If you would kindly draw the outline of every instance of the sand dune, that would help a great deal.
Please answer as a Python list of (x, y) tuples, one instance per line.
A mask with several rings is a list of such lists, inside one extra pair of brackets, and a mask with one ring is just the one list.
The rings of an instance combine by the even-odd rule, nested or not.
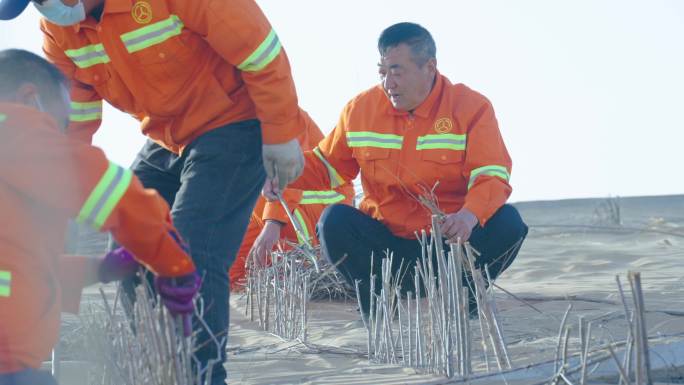
[[(569, 303), (574, 305), (568, 322), (576, 323), (579, 315), (594, 321), (594, 344), (625, 338), (626, 326), (615, 282), (615, 274), (621, 274), (624, 286), (627, 282), (625, 275), (629, 270), (641, 271), (647, 311), (648, 334), (668, 336), (654, 344), (677, 343), (684, 337), (684, 317), (666, 314), (659, 310), (681, 311), (684, 298), (684, 196), (620, 198), (621, 229), (608, 221), (603, 199), (594, 199), (521, 203), (516, 205), (532, 229), (514, 265), (496, 281), (502, 287), (531, 302), (542, 314), (497, 290), (499, 309), (514, 368), (553, 359), (560, 320)], [(409, 384), (446, 383), (444, 378), (419, 374), (416, 370), (395, 366), (371, 364), (357, 353), (365, 353), (366, 334), (353, 304), (318, 302), (312, 305), (309, 340), (317, 349), (267, 335), (242, 315), (245, 300), (233, 295), (229, 364), (231, 383), (242, 384)], [(512, 373), (510, 383), (531, 383), (544, 377), (539, 373), (528, 373), (517, 381)], [(503, 377), (494, 376), (473, 383), (504, 383)], [(675, 381), (677, 374), (669, 373), (660, 381)], [(579, 347), (576, 337), (571, 339), (570, 352)], [(481, 363), (475, 370), (485, 372)], [(568, 301), (565, 297), (581, 299)]]

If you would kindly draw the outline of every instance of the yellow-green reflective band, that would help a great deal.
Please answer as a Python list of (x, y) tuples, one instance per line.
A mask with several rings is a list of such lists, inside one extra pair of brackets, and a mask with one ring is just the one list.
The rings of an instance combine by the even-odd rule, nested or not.
[(345, 183), (344, 180), (334, 168), (321, 153), (319, 148), (317, 147), (312, 151), (325, 166), (328, 172), (331, 184), (331, 188), (335, 188)]
[(4, 122), (5, 120), (6, 122), (7, 117), (8, 116), (4, 114), (0, 114), (0, 123)]
[(303, 240), (301, 235), (299, 233), (297, 234), (299, 243), (303, 244), (310, 241), (311, 239), (306, 223), (299, 209), (295, 209), (294, 212), (295, 218), (299, 224), (302, 233), (305, 238), (306, 236), (306, 240)]
[(88, 223), (98, 230), (101, 229), (111, 213), (118, 203), (130, 184), (132, 177), (131, 171), (110, 162), (109, 166), (104, 174), (85, 202), (77, 218), (77, 222), (82, 223)]
[(98, 64), (102, 64), (110, 62), (110, 59), (104, 49), (103, 44), (95, 44), (76, 49), (65, 50), (65, 54), (80, 68), (87, 68)]
[(333, 190), (325, 190), (321, 191), (307, 190), (308, 191), (303, 191), (302, 198), (299, 203), (299, 204), (303, 205), (308, 204), (323, 204), (327, 205), (337, 203), (343, 201), (345, 198), (345, 196)]
[(71, 108), (69, 117), (70, 121), (75, 122), (81, 122), (92, 121), (101, 119), (102, 115), (102, 100), (97, 101), (81, 103), (77, 102), (71, 102)]
[(0, 270), (0, 297), (9, 297), (11, 294), (11, 285), (12, 273), (9, 271), (4, 271)]
[(365, 131), (359, 132), (347, 132), (346, 135), (347, 143), (350, 148), (357, 147), (373, 147), (395, 149), (401, 149), (403, 140), (402, 136), (390, 134), (383, 134)]
[(461, 150), (465, 150), (466, 146), (466, 135), (450, 134), (434, 134), (432, 135), (418, 136), (416, 150), (441, 149)]
[(171, 15), (169, 18), (121, 35), (121, 38), (129, 53), (133, 53), (161, 43), (174, 36), (181, 34), (184, 24), (177, 15)]
[(273, 61), (281, 51), (281, 44), (274, 30), (272, 29), (264, 40), (251, 55), (236, 67), (240, 70), (252, 72), (261, 70)]
[(469, 181), (468, 188), (469, 190), (477, 178), (482, 175), (485, 175), (498, 177), (506, 181), (510, 180), (510, 175), (506, 167), (498, 165), (489, 165), (480, 167), (471, 171), (471, 175)]

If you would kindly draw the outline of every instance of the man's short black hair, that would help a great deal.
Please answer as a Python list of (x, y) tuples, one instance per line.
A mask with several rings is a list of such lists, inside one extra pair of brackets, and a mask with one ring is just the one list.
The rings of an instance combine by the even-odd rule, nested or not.
[(37, 55), (27, 51), (18, 49), (0, 50), (0, 97), (12, 95), (17, 91), (22, 84), (31, 83), (36, 85), (40, 93), (45, 93), (49, 95), (58, 95), (61, 86), (68, 84), (68, 80), (60, 70), (46, 60)]
[(395, 47), (402, 43), (408, 45), (411, 49), (415, 62), (420, 66), (424, 65), (429, 59), (436, 58), (436, 46), (433, 38), (428, 30), (416, 23), (402, 22), (393, 25), (385, 29), (381, 34), (378, 40), (378, 49), (380, 54), (384, 55), (388, 49)]

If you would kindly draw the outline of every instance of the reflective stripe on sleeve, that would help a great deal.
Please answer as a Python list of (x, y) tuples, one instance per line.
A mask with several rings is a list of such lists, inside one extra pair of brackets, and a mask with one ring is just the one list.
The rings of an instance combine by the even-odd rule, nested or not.
[[(311, 241), (311, 237), (309, 233), (307, 225), (299, 209), (295, 209), (294, 212), (294, 216), (298, 223), (302, 233), (303, 233), (301, 236), (298, 232), (297, 235), (300, 244), (304, 244)], [(307, 239), (303, 241), (302, 236), (302, 235)]]
[(11, 294), (11, 284), (12, 274), (10, 271), (6, 271), (0, 270), (0, 297), (9, 297)]
[(333, 190), (316, 191), (312, 190), (307, 190), (302, 192), (302, 198), (298, 204), (304, 205), (309, 204), (321, 204), (328, 205), (340, 202), (344, 200), (345, 196)]
[(77, 222), (82, 223), (88, 223), (97, 230), (100, 230), (128, 188), (132, 179), (132, 172), (111, 162), (108, 168), (83, 205), (77, 218)]
[(468, 189), (470, 189), (478, 177), (485, 175), (498, 177), (506, 181), (510, 180), (510, 175), (506, 167), (499, 165), (488, 165), (486, 166), (480, 167), (471, 171), (471, 175), (469, 179)]
[(252, 72), (258, 71), (264, 68), (276, 58), (282, 49), (279, 39), (274, 30), (272, 29), (267, 36), (257, 48), (241, 63), (237, 66), (238, 70)]
[(327, 160), (321, 153), (319, 148), (317, 147), (312, 151), (317, 157), (325, 166), (328, 172), (331, 184), (331, 188), (335, 188), (344, 184), (344, 180), (335, 169)]
[(70, 107), (70, 112), (69, 117), (70, 121), (75, 122), (86, 122), (100, 120), (102, 117), (102, 107), (103, 103), (101, 99), (100, 101), (86, 102), (71, 102)]

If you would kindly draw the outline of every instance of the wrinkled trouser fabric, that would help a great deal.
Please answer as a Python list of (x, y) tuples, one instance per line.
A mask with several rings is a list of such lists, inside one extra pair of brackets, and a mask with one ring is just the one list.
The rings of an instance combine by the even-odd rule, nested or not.
[(57, 381), (54, 378), (49, 372), (33, 369), (25, 369), (18, 372), (0, 374), (0, 385), (58, 385)]
[[(373, 272), (376, 276), (376, 289), (380, 289), (381, 261), (388, 251), (393, 254), (392, 273), (397, 274), (403, 258), (403, 270), (409, 269), (401, 284), (402, 293), (415, 292), (413, 277), (415, 264), (421, 257), (421, 246), (418, 240), (398, 237), (392, 234), (385, 225), (355, 208), (344, 205), (331, 205), (324, 211), (317, 225), (317, 231), (323, 255), (334, 264), (347, 254), (346, 259), (338, 265), (338, 270), (353, 287), (356, 280), (360, 280), (360, 298), (363, 313), (367, 315), (370, 303), (370, 295), (371, 255), (373, 255)], [(494, 214), (484, 226), (476, 225), (469, 240), (470, 244), (481, 253), (475, 262), (480, 267), (487, 265), (492, 279), (496, 278), (513, 262), (528, 231), (517, 210), (512, 205), (504, 205)], [(472, 288), (470, 277), (465, 276), (464, 284)], [(471, 310), (476, 306), (471, 292)], [(445, 244), (445, 251), (449, 251), (449, 246)], [(433, 263), (437, 266), (434, 254)]]
[[(219, 364), (213, 366), (212, 384), (223, 384), (226, 378), (224, 363), (229, 320), (229, 284), (228, 271), (242, 241), (250, 216), (265, 180), (265, 171), (263, 167), (261, 131), (259, 121), (251, 120), (227, 125), (203, 134), (186, 147), (182, 155), (178, 156), (149, 140), (142, 148), (132, 166), (133, 171), (147, 188), (155, 188), (171, 207), (171, 213), (174, 224), (189, 247), (191, 256), (203, 280), (200, 292), (204, 305), (204, 320), (221, 344), (213, 343), (205, 328), (195, 322), (193, 326), (198, 333), (197, 345), (202, 348), (196, 353), (203, 366), (210, 360), (219, 357)], [(131, 294), (135, 281), (124, 282), (124, 289)]]

